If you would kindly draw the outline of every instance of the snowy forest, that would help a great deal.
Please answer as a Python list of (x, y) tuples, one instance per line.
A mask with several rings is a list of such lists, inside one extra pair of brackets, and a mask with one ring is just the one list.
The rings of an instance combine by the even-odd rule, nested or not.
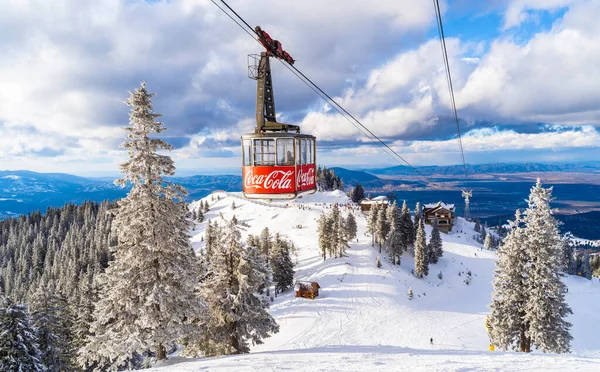
[(270, 290), (274, 284), (274, 295), (293, 286), (292, 244), (277, 234), (273, 238), (266, 229), (262, 237), (250, 237), (247, 244), (241, 240), (242, 223), (234, 219), (210, 223), (206, 235), (206, 248), (197, 256), (191, 247), (188, 234), (194, 219), (202, 218), (200, 210), (189, 211), (183, 197), (186, 191), (180, 186), (166, 182), (162, 176), (175, 174), (172, 158), (157, 151), (172, 149), (168, 143), (150, 136), (165, 130), (152, 106), (151, 95), (143, 85), (132, 92), (127, 103), (131, 107), (128, 140), (122, 145), (129, 152), (129, 160), (120, 165), (124, 177), (116, 181), (122, 185), (133, 184), (127, 197), (115, 203), (88, 203), (48, 209), (44, 215), (38, 212), (0, 222), (0, 287), (3, 295), (0, 305), (0, 371), (62, 371), (128, 369), (149, 366), (150, 360), (161, 360), (178, 345), (184, 345), (184, 355), (217, 355), (249, 352), (249, 345), (260, 344), (264, 338), (278, 331), (279, 327), (267, 311), (271, 298)]

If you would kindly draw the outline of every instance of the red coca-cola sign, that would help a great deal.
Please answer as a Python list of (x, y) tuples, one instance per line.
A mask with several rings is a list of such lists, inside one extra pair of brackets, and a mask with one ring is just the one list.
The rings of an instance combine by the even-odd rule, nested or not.
[(253, 194), (292, 194), (297, 192), (315, 189), (316, 185), (316, 172), (314, 163), (305, 165), (291, 166), (243, 166), (243, 189), (244, 193)]
[(243, 187), (245, 193), (264, 194), (293, 193), (295, 192), (295, 183), (294, 166), (278, 166), (280, 167), (261, 166), (257, 167), (245, 166), (243, 169), (243, 177), (244, 183)]
[(296, 178), (297, 186), (297, 191), (306, 190), (310, 190), (315, 188), (316, 184), (316, 173), (314, 164), (309, 164), (298, 166)]

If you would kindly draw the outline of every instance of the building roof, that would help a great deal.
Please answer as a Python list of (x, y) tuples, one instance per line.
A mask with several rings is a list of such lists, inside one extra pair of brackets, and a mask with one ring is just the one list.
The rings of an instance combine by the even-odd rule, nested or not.
[(371, 204), (375, 203), (380, 204), (385, 203), (389, 203), (387, 196), (377, 196), (377, 197), (370, 199), (364, 199), (359, 203), (364, 204)]
[(455, 205), (453, 204), (448, 204), (442, 201), (440, 201), (436, 203), (425, 204), (424, 207), (426, 209), (433, 209), (438, 208), (440, 207), (450, 211), (454, 211), (455, 207)]

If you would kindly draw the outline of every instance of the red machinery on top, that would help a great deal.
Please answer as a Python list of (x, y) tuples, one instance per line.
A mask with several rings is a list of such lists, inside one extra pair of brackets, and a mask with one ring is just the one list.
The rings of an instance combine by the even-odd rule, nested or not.
[(249, 55), (249, 77), (257, 81), (256, 118), (256, 127), (254, 133), (242, 135), (243, 173), (243, 191), (246, 198), (263, 199), (292, 199), (302, 195), (314, 193), (316, 189), (316, 145), (314, 136), (300, 133), (300, 126), (277, 122), (269, 58), (274, 57), (293, 65), (294, 60), (282, 47), (280, 42), (271, 38), (269, 34), (257, 26), (255, 30), (260, 42), (267, 49), (259, 55)]

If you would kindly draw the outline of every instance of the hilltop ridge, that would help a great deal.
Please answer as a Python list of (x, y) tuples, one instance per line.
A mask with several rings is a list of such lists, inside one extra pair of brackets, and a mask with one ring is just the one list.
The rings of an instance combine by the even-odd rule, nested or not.
[[(495, 253), (480, 249), (480, 244), (472, 239), (474, 233), (472, 223), (459, 218), (453, 231), (447, 235), (443, 234), (444, 254), (439, 263), (430, 266), (430, 275), (420, 280), (410, 273), (415, 263), (410, 252), (403, 254), (401, 266), (390, 265), (385, 258), (385, 251), (371, 246), (371, 238), (365, 234), (366, 221), (363, 213), (350, 206), (348, 198), (342, 191), (317, 193), (294, 201), (266, 203), (245, 200), (240, 193), (215, 193), (203, 199), (212, 206), (203, 223), (195, 226), (192, 232), (192, 245), (198, 252), (203, 246), (202, 238), (206, 221), (225, 221), (234, 215), (248, 226), (244, 234), (258, 234), (265, 226), (291, 239), (299, 249), (295, 258), (296, 279), (318, 281), (322, 288), (320, 296), (313, 300), (296, 298), (291, 290), (274, 299), (270, 311), (281, 327), (280, 332), (254, 347), (250, 355), (191, 360), (175, 357), (166, 363), (176, 363), (157, 370), (198, 371), (205, 367), (211, 370), (258, 370), (264, 368), (263, 361), (268, 360), (272, 368), (287, 366), (297, 370), (315, 370), (303, 365), (302, 360), (309, 358), (316, 363), (323, 363), (324, 370), (398, 370), (399, 362), (409, 370), (453, 369), (453, 365), (482, 369), (520, 370), (526, 364), (535, 370), (561, 369), (573, 365), (585, 370), (591, 361), (600, 356), (600, 345), (594, 341), (600, 329), (594, 308), (600, 301), (600, 284), (578, 277), (569, 277), (566, 281), (570, 289), (567, 298), (575, 314), (569, 318), (573, 325), (573, 355), (550, 356), (534, 353), (527, 355), (487, 351), (489, 343), (484, 324), (491, 296)], [(316, 223), (320, 214), (328, 211), (332, 203), (339, 203), (344, 216), (350, 211), (356, 215), (358, 224), (358, 241), (352, 242), (345, 257), (323, 261), (317, 245)], [(382, 258), (383, 268), (376, 268), (375, 261), (378, 256)], [(415, 295), (410, 299), (406, 293), (410, 287)], [(431, 228), (426, 226), (428, 237)], [(197, 207), (198, 200), (191, 207)]]

